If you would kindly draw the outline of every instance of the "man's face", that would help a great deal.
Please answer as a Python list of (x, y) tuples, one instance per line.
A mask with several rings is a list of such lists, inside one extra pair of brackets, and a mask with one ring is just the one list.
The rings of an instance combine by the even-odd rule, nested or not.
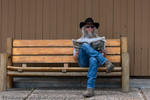
[(85, 25), (85, 31), (88, 33), (93, 33), (94, 29), (94, 25)]

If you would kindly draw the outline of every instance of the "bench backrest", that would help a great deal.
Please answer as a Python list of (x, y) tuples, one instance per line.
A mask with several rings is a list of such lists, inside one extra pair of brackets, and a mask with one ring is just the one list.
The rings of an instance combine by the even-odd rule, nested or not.
[[(76, 63), (76, 62), (73, 57), (73, 48), (72, 41), (71, 39), (53, 40), (11, 40), (9, 37), (7, 40), (8, 49), (7, 50), (8, 54), (10, 54), (12, 58), (12, 63)], [(116, 63), (120, 63), (121, 61), (121, 46), (120, 39), (107, 39), (106, 42), (107, 56), (105, 57), (111, 61), (111, 62)], [(9, 49), (11, 44), (11, 49)], [(12, 41), (12, 45), (11, 43)]]

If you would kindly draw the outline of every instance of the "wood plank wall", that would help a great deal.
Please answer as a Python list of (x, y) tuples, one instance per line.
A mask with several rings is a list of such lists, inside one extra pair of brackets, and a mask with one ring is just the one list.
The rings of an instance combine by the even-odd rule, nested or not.
[(7, 37), (12, 37), (15, 39), (65, 39), (80, 38), (81, 34), (79, 27), (79, 22), (84, 20), (87, 17), (93, 17), (96, 21), (100, 22), (99, 35), (102, 36), (106, 35), (106, 38), (119, 38), (121, 35), (128, 36), (128, 40), (130, 57), (130, 67), (131, 71), (130, 72), (131, 76), (150, 76), (150, 39), (149, 41), (150, 35), (150, 15), (149, 11), (150, 7), (150, 0), (0, 0), (0, 52), (4, 52), (6, 47), (5, 43)]

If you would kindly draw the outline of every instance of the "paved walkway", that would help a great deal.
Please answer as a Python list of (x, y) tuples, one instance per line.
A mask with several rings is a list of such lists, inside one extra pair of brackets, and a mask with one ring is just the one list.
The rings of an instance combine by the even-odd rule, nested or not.
[(80, 94), (85, 90), (83, 89), (50, 89), (46, 88), (34, 89), (34, 88), (30, 90), (28, 89), (20, 89), (14, 88), (6, 91), (0, 92), (0, 100), (150, 100), (150, 88), (130, 88), (130, 92), (126, 93), (121, 92), (121, 89), (119, 88), (109, 88), (111, 89), (104, 88), (100, 88), (95, 90), (95, 96), (90, 98), (85, 98)]

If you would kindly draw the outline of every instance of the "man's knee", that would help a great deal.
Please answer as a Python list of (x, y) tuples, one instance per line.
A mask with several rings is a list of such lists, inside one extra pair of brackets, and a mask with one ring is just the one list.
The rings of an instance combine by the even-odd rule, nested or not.
[(90, 63), (91, 62), (97, 63), (98, 62), (96, 57), (90, 57), (89, 61), (90, 59)]

